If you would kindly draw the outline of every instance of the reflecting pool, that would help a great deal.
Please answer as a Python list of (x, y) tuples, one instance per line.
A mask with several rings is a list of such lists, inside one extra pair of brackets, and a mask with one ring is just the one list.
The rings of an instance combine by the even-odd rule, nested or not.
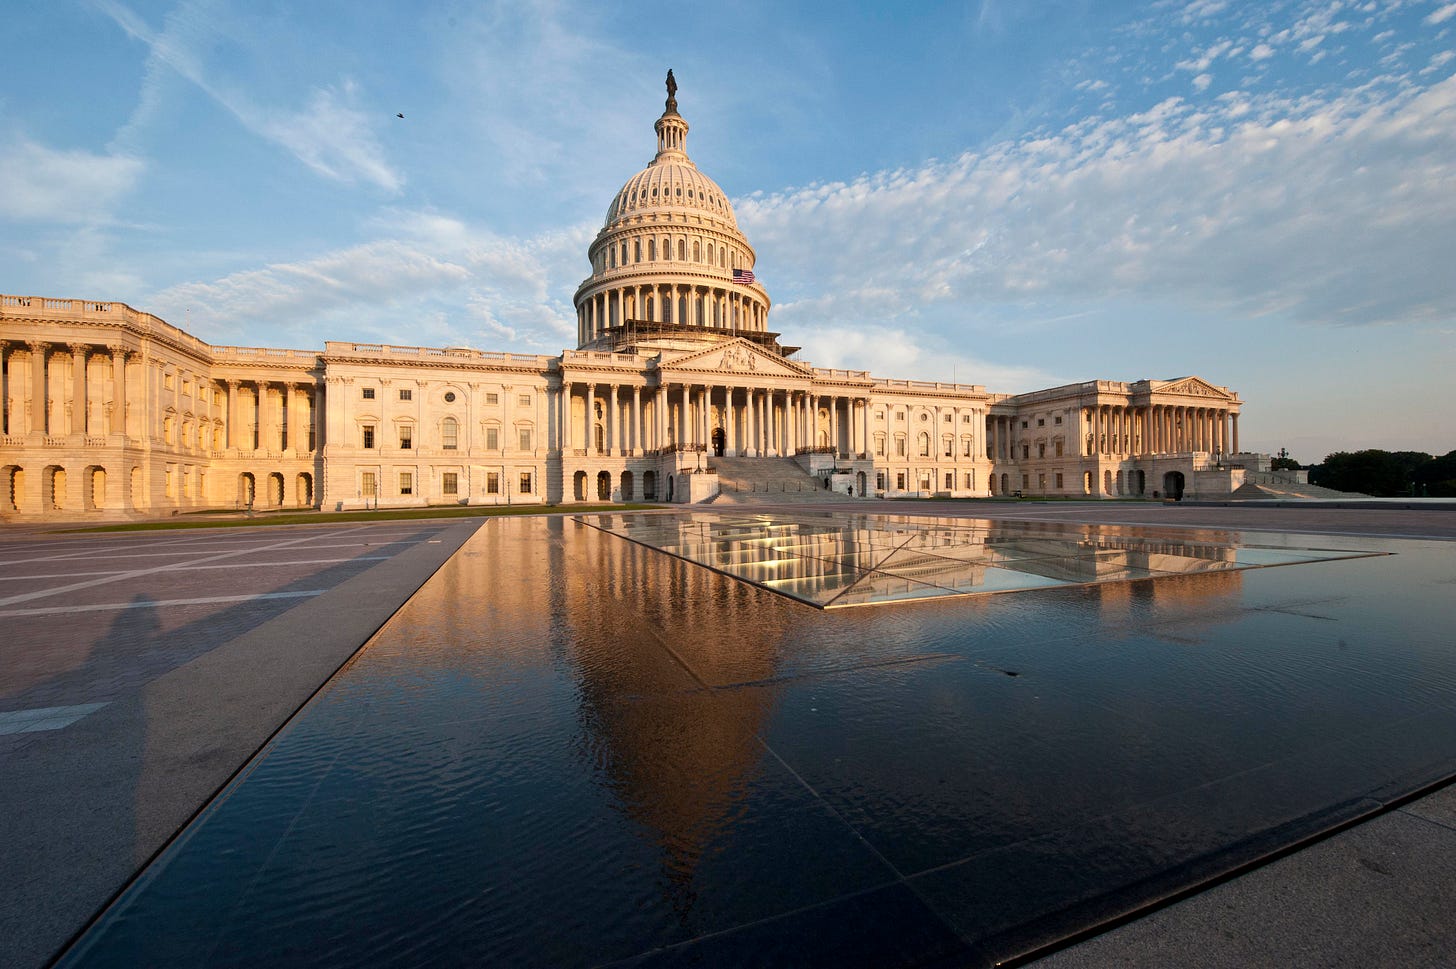
[[(1456, 655), (1451, 636), (1456, 565), (1451, 543), (836, 515), (776, 517), (697, 513), (490, 519), (124, 894), (60, 963), (67, 966), (538, 966), (979, 965), (1020, 955), (1196, 884), (1456, 773)], [(906, 598), (917, 600), (869, 609), (814, 608)]]

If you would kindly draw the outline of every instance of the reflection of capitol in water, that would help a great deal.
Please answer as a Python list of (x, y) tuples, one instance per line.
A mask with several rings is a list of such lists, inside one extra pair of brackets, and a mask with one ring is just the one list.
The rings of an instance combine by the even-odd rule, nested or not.
[(815, 515), (773, 516), (697, 512), (662, 516), (583, 515), (580, 520), (637, 542), (821, 608), (1203, 574), (1340, 557), (1347, 553), (1303, 549), (1261, 548), (1213, 539), (1148, 538), (1115, 526), (998, 522), (957, 519), (903, 519), (865, 515)]

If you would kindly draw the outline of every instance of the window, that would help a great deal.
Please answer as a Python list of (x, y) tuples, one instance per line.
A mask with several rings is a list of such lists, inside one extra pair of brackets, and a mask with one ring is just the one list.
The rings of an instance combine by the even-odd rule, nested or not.
[(947, 412), (944, 416), (944, 423), (953, 423), (953, 415)]
[(486, 428), (486, 440), (485, 445), (488, 450), (495, 450), (499, 449), (499, 428), (491, 426)]
[(375, 399), (375, 388), (371, 387), (366, 387), (361, 389), (362, 399), (369, 400)]
[(896, 456), (901, 457), (906, 457), (906, 440), (904, 435), (897, 435), (895, 440), (896, 446)]
[(1029, 475), (1024, 473), (1021, 477), (1021, 484), (1023, 490), (1029, 490)]
[(1055, 474), (1055, 485), (1056, 489), (1061, 490), (1064, 488), (1063, 479), (1063, 474), (1059, 472)]
[(884, 491), (886, 487), (886, 473), (882, 471), (878, 471), (876, 477), (876, 489), (880, 491)]
[(441, 428), (442, 432), (442, 445), (445, 450), (454, 450), (458, 448), (458, 422), (452, 417), (446, 417), (442, 422)]
[(968, 424), (972, 423), (972, 415), (968, 414), (964, 414), (961, 422)]
[(401, 427), (399, 431), (400, 449), (411, 449), (412, 445), (412, 427)]
[(174, 375), (170, 373), (166, 373), (164, 376), (164, 389), (170, 390), (174, 388)]
[(377, 497), (377, 484), (376, 475), (372, 472), (363, 472), (361, 475), (361, 491), (363, 496), (367, 498), (373, 498)]
[(1021, 428), (1023, 429), (1027, 429), (1028, 427), (1028, 422), (1026, 421), (1021, 421)]
[(447, 403), (452, 403), (456, 401), (456, 394), (452, 391), (444, 393), (444, 401)]
[(945, 457), (953, 457), (954, 455), (953, 439), (948, 436), (943, 439), (943, 453)]
[(882, 433), (876, 433), (874, 439), (875, 453), (880, 456), (885, 456), (885, 435)]
[(518, 396), (518, 405), (522, 407), (529, 407), (532, 402), (532, 398), (530, 394), (523, 394)]
[(401, 401), (412, 401), (412, 389), (400, 389), (398, 393), (399, 399)]
[(499, 404), (499, 393), (489, 392), (485, 394), (485, 404), (494, 406)]
[(1055, 456), (1059, 457), (1063, 456), (1063, 451), (1064, 445), (1062, 440), (1058, 440), (1054, 442), (1054, 450)]
[(412, 482), (412, 472), (400, 472), (399, 477), (399, 493), (402, 495), (410, 495), (413, 493)]
[(1045, 418), (1037, 418), (1037, 427), (1041, 427), (1045, 426)]
[(656, 244), (655, 240), (648, 240), (648, 261), (656, 261)]
[(1023, 445), (1022, 448), (1023, 455), (1023, 459), (1029, 459), (1029, 445)]
[(485, 490), (487, 494), (499, 494), (500, 488), (500, 476), (498, 472), (487, 472), (486, 479)]
[(971, 437), (967, 436), (962, 438), (962, 444), (963, 456), (968, 458), (973, 456), (973, 442)]
[(373, 425), (364, 425), (362, 428), (362, 447), (366, 449), (373, 449), (375, 445), (374, 440), (375, 429)]
[(1054, 419), (1054, 425), (1060, 425), (1064, 422), (1062, 416), (1056, 416)]
[(930, 456), (930, 439), (927, 433), (921, 432), (918, 436), (917, 440), (918, 446), (918, 452), (920, 456)]
[(906, 487), (906, 474), (903, 472), (899, 472), (896, 477), (897, 483), (897, 490), (904, 491)]
[(684, 240), (679, 240), (678, 245), (678, 259), (681, 261), (686, 261), (686, 244)]
[(944, 486), (947, 491), (954, 489), (954, 477), (953, 472), (946, 472), (944, 476)]
[(1046, 455), (1046, 447), (1045, 443), (1038, 443), (1038, 454), (1039, 458), (1044, 458)]
[(532, 476), (531, 472), (522, 472), (520, 475), (520, 482), (519, 493), (524, 495), (532, 493)]
[(640, 240), (634, 242), (634, 261), (638, 262), (642, 261), (642, 249)]
[(518, 444), (519, 450), (528, 451), (532, 449), (531, 441), (532, 437), (531, 429), (527, 428), (522, 428), (518, 430)]
[(449, 496), (454, 496), (458, 494), (458, 473), (454, 472), (444, 472), (442, 475), (442, 494)]
[(974, 472), (965, 472), (965, 489), (970, 490), (974, 488)]

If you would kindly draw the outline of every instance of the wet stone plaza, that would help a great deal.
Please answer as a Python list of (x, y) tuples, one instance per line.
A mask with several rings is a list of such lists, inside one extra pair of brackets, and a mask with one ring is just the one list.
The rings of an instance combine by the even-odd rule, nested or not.
[(699, 512), (488, 520), (98, 918), (61, 959), (61, 966), (977, 966), (1033, 957), (1064, 940), (1369, 814), (1456, 773), (1456, 652), (1451, 648), (1456, 559), (1448, 542), (1337, 535), (801, 512), (791, 515)]

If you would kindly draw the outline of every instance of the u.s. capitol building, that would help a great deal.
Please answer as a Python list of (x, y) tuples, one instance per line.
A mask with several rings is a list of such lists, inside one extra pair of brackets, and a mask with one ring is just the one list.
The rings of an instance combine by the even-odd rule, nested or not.
[(688, 131), (670, 84), (653, 160), (616, 193), (588, 253), (592, 273), (575, 292), (579, 345), (556, 356), (328, 341), (322, 351), (214, 346), (124, 303), (9, 295), (0, 297), (3, 426), (0, 441), (0, 517), (21, 518), (156, 515), (205, 508), (363, 507), (646, 500), (689, 501), (933, 495), (1169, 496), (1229, 494), (1248, 472), (1268, 469), (1268, 457), (1239, 452), (1239, 395), (1196, 377), (1128, 382), (1096, 380), (1016, 395), (994, 393), (979, 385), (890, 379), (862, 371), (814, 367), (770, 330), (771, 298), (754, 276), (755, 255), (722, 188), (696, 168), (685, 150)]

